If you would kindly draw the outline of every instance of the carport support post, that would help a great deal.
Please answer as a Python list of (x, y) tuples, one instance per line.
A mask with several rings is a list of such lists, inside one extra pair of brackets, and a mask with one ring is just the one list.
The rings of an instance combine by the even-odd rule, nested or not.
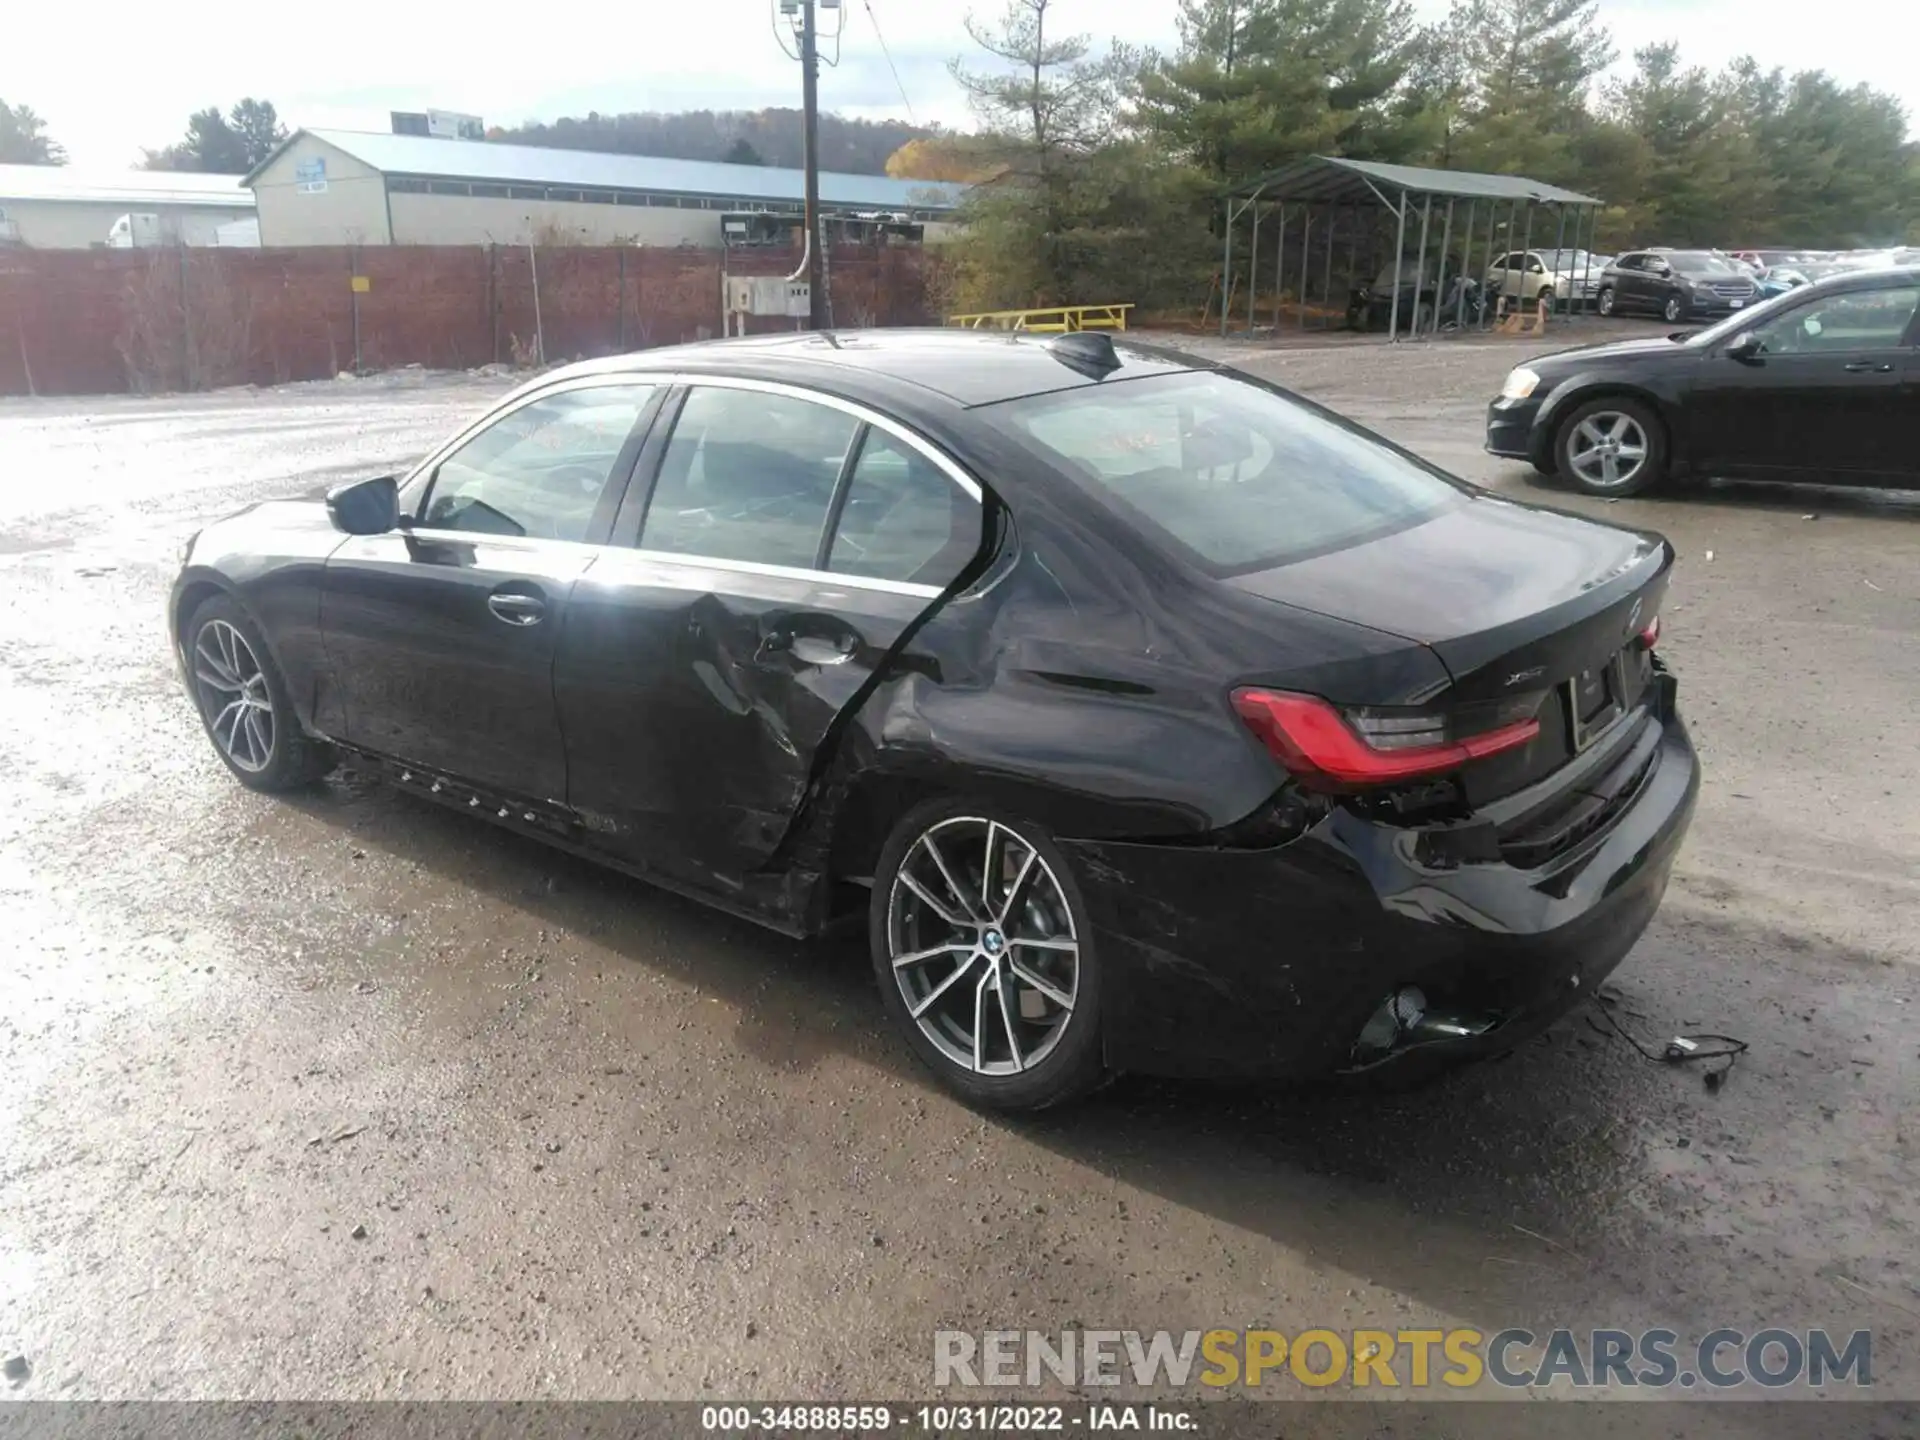
[(1591, 278), (1592, 256), (1595, 240), (1595, 227), (1597, 219), (1597, 206), (1584, 207), (1586, 226), (1585, 244), (1582, 248), (1583, 268), (1581, 290), (1581, 314), (1586, 314), (1591, 297), (1592, 282)]
[(1275, 295), (1274, 330), (1277, 334), (1282, 321), (1284, 265), (1286, 242), (1286, 206), (1283, 201), (1279, 208), (1279, 222), (1276, 228)]
[[(1497, 215), (1497, 201), (1490, 198), (1487, 238), (1487, 256), (1486, 263), (1489, 271), (1494, 270), (1494, 261), (1498, 253), (1494, 247), (1494, 240)], [(1489, 322), (1489, 317), (1497, 302), (1497, 297), (1487, 297), (1483, 291), (1481, 313), (1479, 317), (1479, 326), (1484, 332)], [(1502, 271), (1501, 292), (1504, 292), (1504, 271)]]
[(1353, 289), (1353, 281), (1358, 278), (1358, 246), (1360, 231), (1360, 220), (1361, 208), (1355, 205), (1350, 212), (1351, 224), (1348, 269), (1348, 288)]
[(1253, 219), (1249, 250), (1248, 334), (1250, 338), (1255, 328), (1256, 320), (1258, 242), (1261, 216), (1257, 199), (1253, 203)]
[(1477, 200), (1470, 200), (1469, 213), (1463, 228), (1462, 282), (1458, 287), (1458, 295), (1456, 305), (1456, 331), (1464, 329), (1464, 308), (1466, 289), (1466, 278), (1471, 275), (1471, 248), (1473, 236), (1473, 226), (1477, 208)]
[[(1534, 207), (1530, 200), (1526, 208), (1525, 238), (1521, 248), (1526, 259), (1523, 259), (1523, 268), (1531, 256), (1531, 237), (1533, 225)], [(1524, 302), (1524, 276), (1528, 272), (1524, 267), (1521, 272), (1522, 278), (1520, 282), (1521, 294), (1518, 299)]]
[(1223, 261), (1220, 278), (1221, 292), (1221, 309), (1220, 335), (1223, 340), (1228, 335), (1230, 295), (1230, 280), (1232, 272), (1232, 238), (1233, 226), (1236, 216), (1233, 204), (1233, 198), (1230, 194), (1225, 201), (1225, 212), (1226, 216)]
[(1401, 287), (1400, 283), (1406, 225), (1407, 192), (1403, 190), (1400, 197), (1395, 249), (1395, 259), (1393, 268), (1394, 284), (1390, 309), (1390, 325), (1389, 342), (1397, 341), (1398, 331), (1397, 327)]
[(1337, 232), (1338, 206), (1330, 203), (1325, 240), (1325, 261), (1323, 271), (1323, 305), (1331, 307), (1331, 276), (1333, 264), (1333, 254)]
[[(1555, 205), (1558, 216), (1555, 253), (1556, 263), (1558, 263), (1564, 250), (1565, 240), (1566, 213), (1564, 203)], [(1571, 296), (1556, 296), (1556, 301), (1566, 302), (1563, 313), (1571, 314)]]
[(1450, 196), (1443, 228), (1442, 244), (1436, 283), (1436, 296), (1434, 310), (1433, 332), (1437, 338), (1441, 324), (1441, 306), (1444, 302), (1446, 283), (1446, 266), (1450, 244), (1456, 199)]
[(1311, 239), (1311, 226), (1313, 215), (1310, 206), (1303, 206), (1303, 232), (1301, 252), (1301, 279), (1297, 298), (1298, 328), (1303, 331), (1306, 327), (1306, 315), (1305, 304), (1307, 292)]
[(1419, 253), (1414, 277), (1412, 326), (1411, 332), (1416, 339), (1419, 334), (1420, 302), (1419, 297), (1423, 288), (1425, 256), (1431, 217), (1432, 197), (1430, 193), (1424, 199), (1420, 231)]
[(617, 351), (624, 353), (626, 349), (626, 248), (623, 244), (617, 252)]

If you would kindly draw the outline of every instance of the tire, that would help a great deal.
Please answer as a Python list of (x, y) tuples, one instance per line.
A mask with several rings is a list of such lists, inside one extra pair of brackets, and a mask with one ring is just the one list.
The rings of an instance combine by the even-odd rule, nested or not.
[(1598, 313), (1603, 317), (1611, 317), (1615, 312), (1615, 290), (1610, 286), (1600, 288), (1598, 293), (1597, 304)]
[[(1556, 433), (1554, 451), (1556, 474), (1583, 493), (1611, 498), (1639, 494), (1664, 480), (1667, 462), (1667, 435), (1657, 415), (1642, 401), (1618, 396), (1603, 396), (1579, 405), (1561, 423)], [(1603, 446), (1610, 443), (1615, 447), (1612, 470), (1617, 477), (1610, 480)]]
[(1680, 323), (1686, 318), (1688, 307), (1686, 301), (1680, 295), (1674, 295), (1669, 297), (1663, 308), (1663, 317), (1669, 323)]
[(282, 792), (310, 783), (334, 768), (331, 747), (305, 734), (289, 698), (286, 685), (256, 624), (236, 600), (224, 594), (211, 597), (195, 609), (184, 630), (189, 687), (215, 753), (242, 785), (259, 792)]
[[(1105, 1078), (1101, 1030), (1101, 975), (1087, 908), (1065, 855), (1043, 827), (988, 806), (942, 798), (917, 806), (899, 819), (881, 852), (870, 903), (870, 950), (884, 1008), (922, 1062), (952, 1091), (972, 1105), (1004, 1112), (1036, 1111), (1082, 1097)], [(989, 889), (1000, 911), (1013, 904), (1010, 884), (1019, 878), (1018, 913), (995, 914), (982, 901)], [(994, 886), (982, 884), (989, 845), (997, 859)]]
[(1535, 300), (1536, 305), (1543, 303), (1551, 310), (1555, 299), (1554, 290), (1549, 286), (1541, 289), (1537, 294)]

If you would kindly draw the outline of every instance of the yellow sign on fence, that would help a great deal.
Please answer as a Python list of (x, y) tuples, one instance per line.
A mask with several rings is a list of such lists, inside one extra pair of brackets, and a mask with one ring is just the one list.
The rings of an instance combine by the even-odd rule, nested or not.
[(369, 293), (371, 288), (370, 277), (362, 275), (353, 275), (350, 282), (352, 292), (360, 294)]

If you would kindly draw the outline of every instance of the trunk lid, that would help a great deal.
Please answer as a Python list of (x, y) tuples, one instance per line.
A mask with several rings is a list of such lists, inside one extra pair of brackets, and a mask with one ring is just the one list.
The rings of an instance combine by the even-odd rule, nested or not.
[(1658, 615), (1675, 554), (1663, 538), (1485, 496), (1448, 510), (1429, 520), (1357, 546), (1233, 578), (1229, 583), (1251, 595), (1361, 624), (1424, 644), (1440, 659), (1453, 683), (1430, 706), (1454, 711), (1540, 692), (1540, 734), (1524, 747), (1472, 763), (1465, 774), (1470, 801), (1488, 801), (1551, 774), (1608, 729), (1611, 720), (1635, 707), (1649, 681), (1650, 667), (1636, 637)]

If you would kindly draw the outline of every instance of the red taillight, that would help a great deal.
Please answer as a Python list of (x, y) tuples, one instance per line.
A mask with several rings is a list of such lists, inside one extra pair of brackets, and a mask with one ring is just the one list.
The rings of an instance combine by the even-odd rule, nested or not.
[(1540, 732), (1538, 718), (1529, 718), (1441, 743), (1389, 749), (1375, 748), (1351, 727), (1338, 709), (1318, 697), (1248, 688), (1233, 692), (1234, 708), (1277, 760), (1298, 779), (1321, 788), (1348, 788), (1385, 784), (1434, 775), (1457, 769), (1470, 761), (1527, 744)]
[(1641, 648), (1651, 650), (1657, 645), (1661, 630), (1660, 618), (1656, 614), (1639, 633), (1637, 638)]

